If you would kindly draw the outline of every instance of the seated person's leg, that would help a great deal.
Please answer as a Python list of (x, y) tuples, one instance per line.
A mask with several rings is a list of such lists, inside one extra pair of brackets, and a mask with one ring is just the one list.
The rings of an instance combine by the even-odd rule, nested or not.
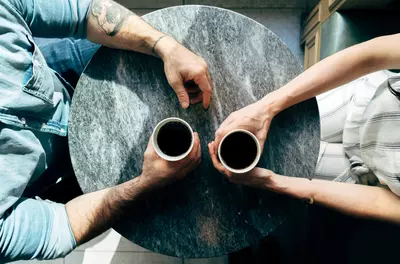
[(314, 176), (315, 179), (327, 180), (332, 181), (342, 174), (347, 169), (349, 168), (350, 164), (349, 160), (346, 156), (344, 151), (343, 144), (339, 143), (330, 143), (321, 141), (321, 147), (317, 165)]
[(101, 46), (84, 39), (50, 39), (36, 38), (35, 40), (44, 56), (49, 67), (58, 73), (74, 87), (75, 87), (81, 74), (88, 63), (99, 48)]
[(342, 143), (343, 139), (343, 133), (349, 107), (351, 101), (355, 90), (355, 82), (351, 82), (336, 89), (323, 94), (317, 97), (321, 121), (321, 146), (314, 178), (332, 181), (344, 172), (350, 165), (348, 158), (346, 157)]
[(320, 113), (321, 123), (321, 140), (326, 142), (333, 143), (342, 143), (343, 137), (343, 132), (346, 119), (351, 99), (352, 99), (355, 89), (355, 81), (338, 88), (334, 90), (332, 90), (317, 97), (318, 104)]

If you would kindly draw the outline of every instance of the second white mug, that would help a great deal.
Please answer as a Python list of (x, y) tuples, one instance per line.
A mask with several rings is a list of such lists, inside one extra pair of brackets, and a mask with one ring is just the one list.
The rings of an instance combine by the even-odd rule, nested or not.
[(218, 147), (218, 155), (221, 163), (230, 171), (237, 174), (242, 174), (246, 173), (250, 171), (256, 167), (261, 157), (262, 150), (259, 142), (255, 135), (248, 131), (243, 129), (238, 129), (232, 131), (225, 136), (222, 140)]

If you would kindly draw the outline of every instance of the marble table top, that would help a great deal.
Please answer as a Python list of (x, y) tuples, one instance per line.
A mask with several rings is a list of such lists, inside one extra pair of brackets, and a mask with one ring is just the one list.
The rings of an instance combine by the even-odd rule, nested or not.
[[(192, 106), (187, 110), (182, 109), (164, 74), (162, 61), (153, 57), (133, 52), (114, 50), (103, 47), (98, 51), (81, 77), (76, 89), (71, 110), (69, 141), (72, 163), (82, 190), (86, 193), (117, 185), (140, 175), (144, 152), (151, 133), (156, 124), (164, 118), (175, 116), (184, 119), (199, 133), (202, 143), (202, 164), (184, 180), (173, 184), (149, 197), (134, 210), (128, 213), (114, 228), (125, 237), (137, 244), (153, 251), (177, 257), (194, 258), (218, 256), (239, 250), (257, 242), (281, 225), (295, 211), (302, 206), (301, 202), (269, 192), (231, 184), (213, 168), (207, 149), (207, 143), (211, 141), (218, 126), (230, 113), (256, 101), (268, 93), (281, 87), (302, 71), (300, 64), (281, 40), (269, 30), (260, 24), (235, 12), (206, 6), (178, 6), (150, 13), (143, 18), (161, 31), (173, 36), (184, 45), (203, 57), (208, 63), (214, 87), (212, 105), (208, 111), (204, 111), (201, 105)], [(284, 111), (275, 118), (271, 126), (260, 165), (279, 174), (301, 177), (312, 177), (318, 156), (320, 131), (318, 110), (316, 100), (312, 99)]]

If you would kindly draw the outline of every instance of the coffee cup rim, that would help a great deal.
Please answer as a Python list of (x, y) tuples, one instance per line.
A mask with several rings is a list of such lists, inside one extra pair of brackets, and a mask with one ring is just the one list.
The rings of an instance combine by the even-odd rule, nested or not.
[[(243, 174), (249, 172), (254, 169), (257, 165), (261, 157), (261, 146), (259, 141), (255, 135), (249, 131), (244, 129), (237, 129), (231, 131), (223, 137), (218, 147), (218, 156), (220, 161), (224, 167), (233, 173), (238, 174)], [(251, 136), (256, 144), (257, 148), (257, 155), (255, 159), (251, 165), (243, 169), (235, 169), (228, 166), (224, 160), (221, 155), (221, 147), (226, 138), (231, 135), (240, 132), (241, 132)]]
[[(154, 149), (159, 156), (165, 160), (169, 161), (174, 162), (182, 160), (188, 156), (191, 152), (193, 150), (194, 144), (194, 133), (192, 127), (184, 120), (180, 118), (176, 117), (171, 117), (163, 120), (159, 122), (156, 126), (153, 131), (152, 138), (152, 144)], [(156, 139), (161, 128), (167, 124), (172, 122), (176, 122), (184, 124), (190, 131), (191, 135), (191, 144), (189, 148), (184, 154), (177, 156), (170, 156), (163, 153), (159, 147)]]

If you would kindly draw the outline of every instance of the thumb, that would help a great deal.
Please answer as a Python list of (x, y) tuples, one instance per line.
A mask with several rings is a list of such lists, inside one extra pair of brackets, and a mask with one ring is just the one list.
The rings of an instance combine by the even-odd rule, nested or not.
[(181, 105), (184, 109), (188, 108), (190, 104), (190, 101), (189, 96), (186, 90), (182, 81), (178, 81), (180, 82), (175, 82), (171, 85), (175, 92)]

